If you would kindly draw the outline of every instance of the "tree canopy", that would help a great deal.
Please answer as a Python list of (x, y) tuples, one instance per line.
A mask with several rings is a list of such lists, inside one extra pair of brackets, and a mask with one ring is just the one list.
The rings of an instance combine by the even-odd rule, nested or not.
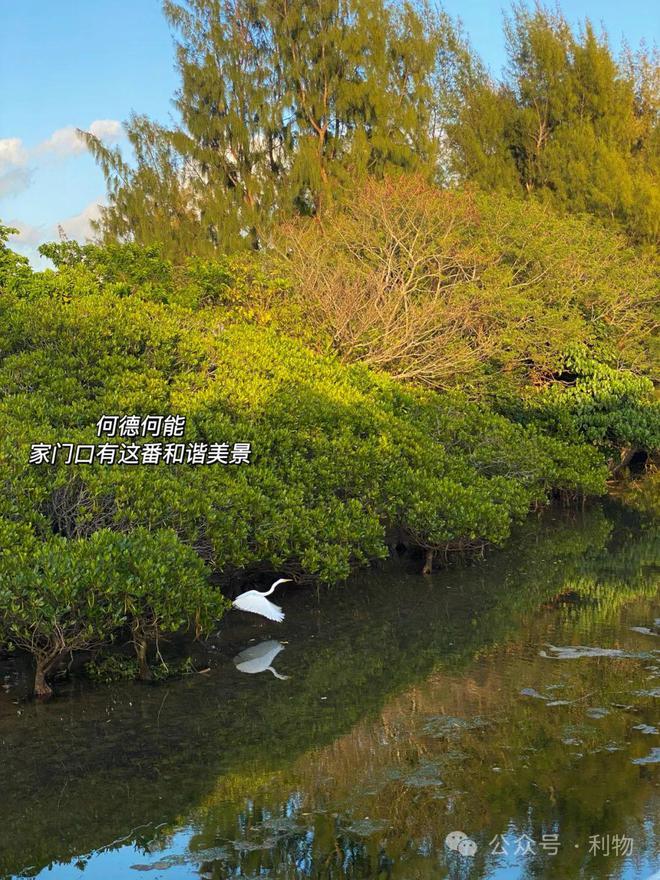
[(660, 226), (658, 109), (660, 105), (657, 55), (643, 48), (615, 54), (604, 34), (598, 35), (588, 20), (576, 31), (558, 11), (515, 5), (504, 22), (509, 62), (501, 82), (492, 78), (455, 23), (422, 0), (317, 0), (291, 3), (284, 0), (164, 0), (164, 12), (174, 32), (180, 87), (174, 99), (178, 121), (168, 129), (136, 113), (126, 123), (132, 158), (105, 146), (90, 133), (82, 133), (106, 176), (110, 199), (97, 229), (107, 241), (126, 240), (148, 245), (159, 241), (171, 257), (262, 247), (272, 224), (292, 215), (319, 215), (339, 199), (350, 200), (354, 182), (361, 177), (413, 172), (444, 188), (471, 182), (486, 190), (503, 190), (550, 202), (561, 211), (592, 214), (623, 229), (637, 242), (657, 242)]
[(436, 174), (439, 146), (433, 84), (438, 57), (450, 47), (453, 31), (447, 19), (420, 1), (394, 5), (386, 0), (320, 0), (304, 3), (202, 0), (179, 3), (167, 0), (163, 10), (178, 37), (177, 63), (182, 83), (175, 100), (181, 125), (169, 131), (136, 114), (126, 126), (136, 160), (132, 165), (87, 133), (86, 140), (107, 175), (111, 205), (104, 213), (101, 229), (108, 238), (125, 238), (144, 243), (162, 240), (173, 254), (188, 253), (191, 236), (198, 250), (232, 250), (259, 245), (263, 233), (275, 216), (290, 213), (314, 214), (356, 176), (399, 169)]
[(658, 114), (660, 106), (658, 56), (643, 49), (636, 54), (626, 48), (621, 59), (615, 57), (605, 35), (598, 36), (589, 20), (577, 34), (560, 13), (517, 5), (505, 22), (509, 64), (503, 82), (494, 82), (474, 57), (462, 70), (456, 115), (448, 127), (455, 170), (461, 177), (473, 180), (484, 188), (519, 191), (548, 200), (561, 210), (591, 213), (622, 226), (638, 241), (657, 241), (660, 230), (660, 195), (657, 182), (660, 165)]

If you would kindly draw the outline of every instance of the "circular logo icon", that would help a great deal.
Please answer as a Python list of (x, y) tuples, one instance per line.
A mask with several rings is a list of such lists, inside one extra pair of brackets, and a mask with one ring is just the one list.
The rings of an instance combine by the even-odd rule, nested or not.
[(445, 837), (445, 845), (451, 850), (456, 852), (460, 855), (470, 858), (474, 857), (478, 849), (477, 844), (462, 831), (452, 831)]
[(476, 843), (471, 839), (466, 837), (460, 842), (458, 846), (458, 850), (459, 854), (470, 858), (474, 857), (476, 853), (478, 848)]
[(453, 831), (446, 836), (445, 843), (448, 848), (454, 851), (458, 851), (459, 846), (461, 842), (467, 838), (467, 834), (461, 831)]

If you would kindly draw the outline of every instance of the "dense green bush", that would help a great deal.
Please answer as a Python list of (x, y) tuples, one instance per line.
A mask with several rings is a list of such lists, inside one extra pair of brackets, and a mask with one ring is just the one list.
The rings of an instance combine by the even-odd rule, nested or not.
[(149, 531), (141, 527), (126, 534), (101, 529), (86, 539), (68, 539), (58, 535), (39, 540), (23, 526), (6, 519), (0, 520), (0, 628), (11, 645), (30, 651), (36, 662), (35, 692), (42, 697), (50, 692), (46, 678), (59, 662), (76, 650), (91, 649), (108, 643), (124, 628), (130, 630), (142, 679), (150, 676), (146, 653), (149, 640), (158, 644), (159, 635), (193, 625), (202, 631), (221, 615), (225, 604), (221, 594), (207, 586), (203, 563), (192, 549), (182, 544), (172, 530)]
[[(121, 633), (134, 644), (142, 676), (148, 677), (148, 650), (163, 634), (188, 627), (203, 629), (222, 614), (226, 601), (207, 579), (213, 571), (224, 584), (275, 571), (330, 582), (345, 578), (353, 567), (387, 555), (387, 543), (403, 543), (435, 553), (503, 543), (515, 521), (554, 492), (583, 495), (603, 493), (606, 471), (604, 456), (578, 432), (545, 431), (540, 418), (508, 418), (458, 392), (442, 394), (399, 384), (387, 375), (319, 353), (261, 321), (240, 313), (243, 297), (221, 293), (219, 278), (225, 272), (229, 291), (254, 284), (261, 269), (224, 264), (189, 267), (186, 284), (150, 252), (95, 249), (60, 245), (58, 272), (32, 273), (19, 263), (8, 263), (0, 294), (0, 561), (0, 642), (31, 650), (37, 661), (40, 689), (47, 690), (45, 678), (69, 652), (109, 643)], [(193, 465), (116, 466), (28, 464), (31, 443), (98, 443), (96, 424), (101, 415), (170, 414), (186, 416), (185, 442), (250, 442), (253, 451), (250, 465)], [(208, 296), (176, 301), (196, 270), (207, 279)], [(262, 282), (271, 292), (280, 281)]]
[(651, 379), (615, 367), (595, 359), (587, 347), (583, 345), (570, 347), (555, 381), (538, 390), (528, 389), (521, 399), (514, 401), (501, 401), (501, 408), (511, 416), (529, 425), (534, 423), (546, 434), (568, 440), (574, 443), (586, 442), (596, 447), (609, 459), (611, 469), (616, 470), (619, 465), (627, 463), (637, 450), (653, 456), (660, 448), (660, 408)]
[[(116, 297), (105, 291), (68, 304), (56, 300), (16, 301), (10, 306), (12, 335), (6, 334), (0, 382), (11, 487), (4, 503), (25, 510), (27, 486), (39, 503), (33, 506), (35, 523), (71, 537), (86, 537), (99, 528), (171, 527), (191, 546), (206, 547), (209, 561), (221, 571), (256, 566), (300, 566), (304, 573), (330, 580), (348, 575), (350, 565), (382, 554), (384, 527), (411, 528), (421, 546), (450, 544), (463, 538), (499, 542), (506, 537), (511, 519), (522, 515), (531, 501), (562, 482), (556, 461), (584, 461), (581, 451), (543, 440), (535, 445), (534, 434), (456, 396), (451, 403), (436, 395), (405, 389), (360, 367), (345, 368), (332, 359), (315, 356), (299, 344), (270, 330), (237, 324), (222, 329), (216, 310), (188, 314), (175, 307)], [(249, 441), (256, 452), (253, 466), (241, 469), (158, 465), (154, 468), (80, 466), (36, 468), (27, 464), (29, 442), (96, 442), (95, 424), (101, 413), (179, 412), (187, 417), (187, 441)], [(479, 451), (483, 437), (508, 461), (531, 459), (531, 446), (542, 460), (535, 466), (494, 469)], [(572, 480), (577, 489), (600, 489), (598, 468), (588, 456), (581, 475)], [(453, 432), (451, 406), (467, 421), (461, 438), (458, 418)], [(444, 433), (437, 427), (443, 408), (446, 415)], [(420, 528), (420, 511), (426, 511), (426, 528)]]
[[(41, 255), (50, 259), (61, 272), (47, 271), (18, 278), (13, 271), (14, 284), (19, 280), (20, 296), (46, 296), (68, 300), (96, 291), (100, 283), (104, 290), (121, 297), (129, 296), (148, 301), (166, 303), (193, 310), (209, 306), (221, 307), (224, 322), (248, 321), (262, 325), (274, 323), (283, 328), (295, 329), (297, 335), (306, 335), (301, 311), (287, 295), (292, 282), (281, 274), (272, 260), (253, 254), (218, 255), (210, 260), (191, 255), (183, 263), (175, 265), (164, 256), (159, 246), (143, 247), (134, 244), (82, 245), (74, 240), (43, 245), (39, 249)], [(318, 341), (318, 333), (313, 337), (308, 329), (309, 338)]]

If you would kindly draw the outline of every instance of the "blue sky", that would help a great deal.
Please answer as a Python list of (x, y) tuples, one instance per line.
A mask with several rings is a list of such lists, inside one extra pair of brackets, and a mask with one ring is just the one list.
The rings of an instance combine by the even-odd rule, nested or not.
[[(109, 143), (121, 143), (121, 123), (134, 109), (166, 123), (172, 112), (171, 99), (177, 85), (171, 37), (158, 0), (43, 0), (0, 0), (0, 220), (22, 229), (12, 245), (33, 258), (38, 244), (54, 238), (59, 223), (70, 237), (83, 240), (105, 189), (102, 174), (72, 134), (72, 127), (91, 128)], [(604, 24), (615, 47), (623, 35), (634, 46), (644, 37), (649, 44), (660, 37), (660, 5), (652, 0), (639, 0), (626, 4), (616, 0), (567, 0), (561, 7), (572, 23), (588, 17), (597, 25)], [(509, 8), (499, 0), (449, 0), (444, 5), (449, 15), (461, 18), (472, 43), (495, 75), (505, 62), (501, 10)]]

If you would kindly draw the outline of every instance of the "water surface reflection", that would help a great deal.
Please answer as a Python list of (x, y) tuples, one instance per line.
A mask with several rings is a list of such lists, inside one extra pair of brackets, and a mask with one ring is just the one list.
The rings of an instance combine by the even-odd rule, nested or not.
[(272, 666), (276, 656), (284, 649), (285, 645), (277, 640), (271, 639), (247, 647), (233, 658), (233, 663), (238, 671), (249, 674), (257, 674), (268, 670), (277, 678), (281, 680), (287, 680), (289, 676), (278, 673)]
[[(212, 671), (163, 686), (71, 687), (68, 693), (47, 706), (15, 705), (9, 697), (0, 697), (1, 784), (5, 794), (0, 807), (0, 876), (37, 875), (55, 880), (138, 877), (141, 871), (153, 878), (393, 878), (577, 878), (645, 880), (658, 868), (658, 700), (660, 647), (651, 632), (659, 615), (657, 534), (638, 523), (617, 522), (597, 508), (582, 516), (528, 524), (512, 548), (472, 567), (450, 569), (425, 580), (404, 565), (392, 565), (333, 590), (291, 592), (284, 599), (286, 622), (230, 620), (198, 665)], [(235, 674), (242, 662), (272, 673), (275, 656), (293, 677)], [(451, 832), (464, 832), (477, 848), (467, 856), (445, 843)]]

